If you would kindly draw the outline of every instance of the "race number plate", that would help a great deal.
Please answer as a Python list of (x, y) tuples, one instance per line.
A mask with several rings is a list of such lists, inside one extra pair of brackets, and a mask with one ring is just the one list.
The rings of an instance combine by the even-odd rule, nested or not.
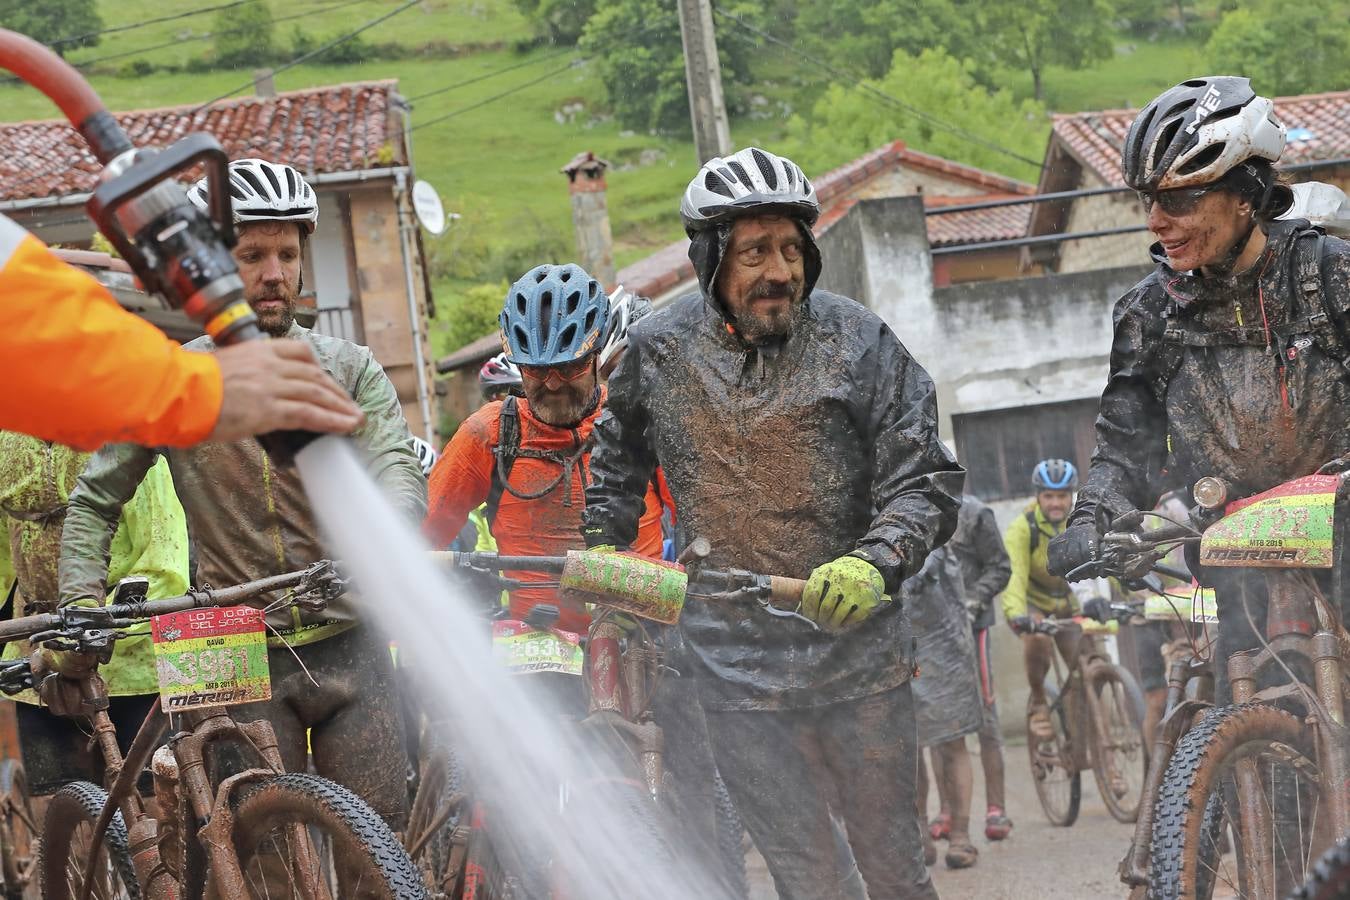
[(1303, 568), (1328, 568), (1332, 567), (1335, 497), (1338, 480), (1336, 476), (1313, 475), (1291, 481), (1250, 498), (1229, 504), (1224, 518), (1205, 531), (1200, 548), (1201, 561), (1208, 566)]
[(515, 620), (493, 622), (493, 654), (506, 669), (514, 674), (552, 672), (579, 676), (583, 673), (584, 657), (580, 635), (559, 629), (542, 631)]
[(152, 617), (152, 634), (162, 706), (166, 712), (260, 701), (271, 698), (270, 677), (263, 613), (255, 608), (241, 606), (202, 609)]
[(1154, 621), (1189, 621), (1199, 623), (1213, 623), (1218, 621), (1216, 594), (1212, 588), (1206, 588), (1194, 583), (1190, 585), (1177, 585), (1166, 589), (1166, 596), (1150, 595), (1145, 602), (1145, 618)]

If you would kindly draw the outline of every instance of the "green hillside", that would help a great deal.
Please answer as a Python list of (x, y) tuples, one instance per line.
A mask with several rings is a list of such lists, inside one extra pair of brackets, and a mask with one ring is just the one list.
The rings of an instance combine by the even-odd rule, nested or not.
[[(675, 204), (695, 165), (692, 144), (684, 139), (626, 132), (608, 115), (603, 85), (579, 54), (553, 48), (529, 49), (531, 29), (511, 0), (424, 0), (360, 35), (367, 44), (403, 47), (398, 56), (342, 66), (303, 64), (276, 74), (277, 89), (288, 90), (346, 81), (397, 78), (407, 98), (459, 84), (414, 103), (413, 126), (454, 113), (413, 133), (417, 174), (439, 188), (448, 210), (461, 215), (445, 236), (429, 243), (439, 299), (451, 299), (468, 285), (508, 278), (543, 259), (568, 256), (572, 245), (568, 196), (559, 167), (579, 151), (591, 150), (613, 162), (609, 201), (620, 267), (679, 236)], [(249, 71), (186, 71), (189, 63), (210, 58), (217, 13), (207, 12), (108, 34), (99, 45), (70, 53), (72, 63), (89, 65), (92, 82), (114, 110), (201, 102), (249, 82)], [(1184, 42), (1138, 44), (1121, 41), (1114, 59), (1085, 71), (1050, 70), (1045, 80), (1048, 105), (1060, 111), (1136, 104), (1192, 72), (1199, 63), (1196, 45)], [(319, 44), (398, 8), (403, 0), (307, 0), (286, 6), (272, 0), (276, 43), (289, 48), (297, 27)], [(824, 85), (819, 73), (781, 52), (767, 50), (756, 63), (757, 93), (805, 113)], [(127, 26), (202, 8), (196, 0), (98, 0), (106, 29)], [(0, 86), (0, 116), (7, 120), (53, 117), (55, 108), (26, 86)], [(734, 143), (776, 145), (786, 135), (786, 115), (733, 121)], [(1030, 79), (1011, 74), (1005, 83), (1019, 94), (1029, 93)], [(825, 155), (830, 166), (846, 162), (851, 153)], [(878, 106), (877, 116), (895, 116), (894, 109)], [(149, 66), (182, 69), (144, 73)]]

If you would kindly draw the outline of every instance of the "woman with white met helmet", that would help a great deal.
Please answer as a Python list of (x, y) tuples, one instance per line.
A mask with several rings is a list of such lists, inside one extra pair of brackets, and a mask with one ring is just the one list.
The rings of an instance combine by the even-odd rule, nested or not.
[[(1188, 81), (1167, 91), (1141, 111), (1126, 135), (1123, 158), (1123, 180), (1137, 191), (1157, 243), (1151, 249), (1156, 269), (1117, 302), (1109, 381), (1101, 399), (1096, 452), (1065, 532), (1049, 544), (1049, 569), (1064, 576), (1094, 557), (1100, 534), (1115, 517), (1132, 510), (1149, 510), (1168, 487), (1180, 486), (1190, 507), (1190, 489), (1201, 476), (1216, 476), (1230, 484), (1230, 497), (1247, 497), (1297, 477), (1344, 468), (1350, 445), (1350, 245), (1301, 219), (1281, 220), (1294, 198), (1273, 167), (1284, 149), (1285, 132), (1269, 99), (1256, 95), (1245, 77), (1217, 76)], [(1200, 581), (1216, 589), (1220, 623), (1218, 701), (1228, 702), (1227, 657), (1259, 644), (1250, 622), (1265, 623), (1266, 581), (1242, 569), (1192, 568)], [(1329, 571), (1317, 571), (1325, 596), (1333, 597)]]

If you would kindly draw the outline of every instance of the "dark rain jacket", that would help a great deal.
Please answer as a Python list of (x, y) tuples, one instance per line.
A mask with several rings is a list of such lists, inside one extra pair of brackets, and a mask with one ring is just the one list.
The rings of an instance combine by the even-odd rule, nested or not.
[(1340, 346), (1350, 346), (1350, 244), (1328, 235), (1318, 260), (1316, 236), (1294, 239), (1307, 223), (1301, 221), (1270, 225), (1266, 250), (1250, 270), (1222, 280), (1173, 271), (1156, 244), (1152, 253), (1158, 267), (1116, 303), (1109, 381), (1103, 394), (1096, 427), (1097, 449), (1069, 524), (1096, 521), (1099, 528), (1127, 510), (1151, 508), (1158, 495), (1171, 484), (1184, 485), (1188, 506), (1190, 486), (1201, 476), (1214, 475), (1229, 482), (1234, 497), (1245, 497), (1315, 471), (1323, 464), (1350, 451), (1350, 373), (1338, 357), (1333, 328), (1345, 337)]
[[(208, 442), (189, 448), (146, 448), (128, 444), (107, 445), (94, 454), (72, 492), (62, 536), (59, 577), (62, 603), (103, 595), (108, 566), (109, 543), (122, 509), (159, 453), (166, 455), (187, 520), (197, 564), (195, 583), (221, 587), (301, 569), (327, 556), (296, 468), (274, 466), (260, 444), (252, 439), (228, 443)], [(294, 325), (287, 337), (303, 340), (312, 348), (320, 365), (349, 393), (368, 419), (353, 436), (371, 475), (409, 521), (419, 522), (426, 511), (426, 484), (394, 386), (368, 348)], [(268, 622), (294, 646), (314, 642), (349, 628), (356, 619), (353, 596), (343, 596), (315, 614), (294, 607), (269, 614)], [(213, 345), (207, 336), (187, 344), (190, 349), (211, 350)], [(263, 605), (277, 598), (265, 595), (253, 604)]]
[(966, 495), (961, 498), (957, 527), (947, 545), (960, 564), (966, 595), (966, 601), (973, 613), (972, 627), (976, 630), (992, 627), (995, 622), (994, 599), (1008, 583), (1011, 573), (1011, 563), (993, 511), (973, 495)]
[(903, 596), (915, 637), (917, 674), (913, 686), (918, 742), (922, 747), (942, 744), (979, 730), (984, 717), (984, 707), (979, 684), (975, 645), (966, 610), (967, 593), (961, 563), (950, 543), (931, 552), (920, 572), (904, 583)]
[[(588, 544), (631, 544), (636, 534), (644, 493), (657, 465), (662, 466), (675, 503), (681, 543), (703, 536), (713, 545), (708, 565), (804, 578), (817, 566), (852, 552), (874, 563), (893, 594), (954, 527), (964, 473), (938, 439), (935, 391), (927, 374), (877, 316), (853, 300), (812, 289), (820, 263), (808, 233), (807, 280), (791, 337), (763, 348), (747, 344), (731, 331), (722, 312), (707, 300), (727, 235), (698, 236), (690, 252), (704, 289), (644, 318), (631, 329), (629, 348), (609, 383), (609, 404), (598, 422), (585, 517)], [(909, 677), (911, 641), (897, 602), (852, 629), (833, 635), (744, 606), (717, 605), (690, 600), (681, 620), (700, 672), (704, 703), (714, 709), (802, 708), (858, 698), (900, 686)]]

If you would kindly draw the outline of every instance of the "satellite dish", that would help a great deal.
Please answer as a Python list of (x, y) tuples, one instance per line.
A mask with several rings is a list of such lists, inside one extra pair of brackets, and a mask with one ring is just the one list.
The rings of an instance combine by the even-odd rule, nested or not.
[(419, 180), (414, 183), (412, 194), (412, 200), (415, 213), (422, 227), (434, 235), (440, 235), (446, 228), (446, 216), (438, 193), (432, 185), (423, 180)]

